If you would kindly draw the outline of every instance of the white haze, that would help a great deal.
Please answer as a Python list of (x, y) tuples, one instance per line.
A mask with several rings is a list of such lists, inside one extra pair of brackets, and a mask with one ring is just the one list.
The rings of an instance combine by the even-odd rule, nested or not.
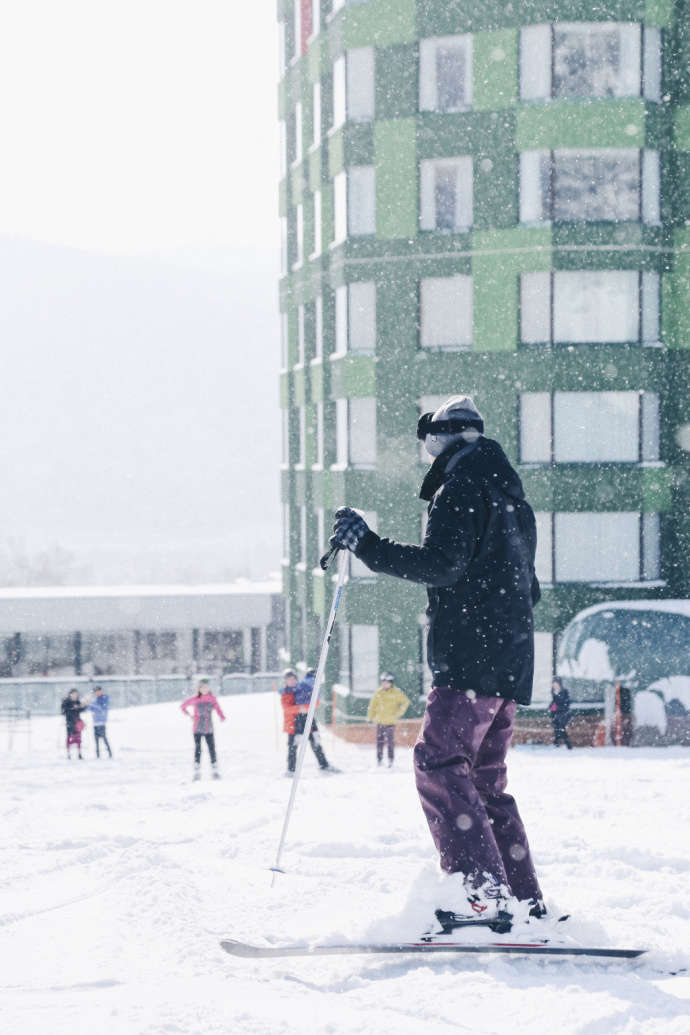
[(194, 5), (158, 0), (125, 0), (115, 7), (87, 0), (27, 1), (4, 14), (0, 51), (0, 90), (13, 101), (0, 109), (3, 155), (0, 183), (0, 350), (1, 362), (0, 455), (5, 505), (0, 540), (0, 582), (203, 581), (267, 574), (280, 560), (277, 264), (277, 199), (276, 28), (274, 4), (238, 8), (221, 0), (201, 0)]

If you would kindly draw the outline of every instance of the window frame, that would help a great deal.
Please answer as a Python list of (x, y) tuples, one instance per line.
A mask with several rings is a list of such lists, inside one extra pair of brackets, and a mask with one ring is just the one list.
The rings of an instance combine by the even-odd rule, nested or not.
[[(419, 40), (419, 76), (418, 103), (420, 112), (433, 112), (441, 114), (456, 114), (472, 110), (473, 102), (473, 33), (459, 33), (442, 36), (429, 37)], [(444, 108), (439, 107), (439, 97), (437, 71), (437, 51), (443, 47), (448, 48), (454, 46), (465, 51), (465, 62), (463, 92), (464, 100), (462, 105)]]
[[(574, 392), (555, 389), (550, 391), (521, 391), (518, 395), (518, 459), (519, 464), (540, 465), (557, 465), (572, 464), (583, 465), (620, 464), (628, 466), (659, 462), (660, 416), (660, 398), (658, 392), (645, 390), (612, 390), (603, 392), (586, 390)], [(556, 439), (556, 411), (557, 397), (563, 395), (573, 396), (620, 395), (633, 396), (637, 397), (636, 434), (637, 457), (631, 460), (609, 459), (586, 459), (588, 458), (562, 460), (557, 457), (558, 446)], [(549, 441), (544, 452), (548, 452), (548, 457), (543, 459), (532, 459), (524, 455), (522, 428), (527, 424), (523, 414), (523, 402), (526, 396), (545, 396), (548, 400)]]
[[(520, 27), (518, 45), (518, 99), (520, 103), (541, 103), (562, 100), (607, 100), (637, 97), (653, 102), (660, 102), (663, 94), (663, 51), (665, 42), (663, 31), (656, 26), (648, 25), (643, 21), (627, 22), (606, 21), (592, 22), (561, 21), (557, 22), (540, 22)], [(634, 25), (639, 27), (638, 47), (639, 51), (639, 72), (636, 92), (615, 94), (613, 98), (606, 95), (573, 95), (569, 97), (556, 97), (554, 91), (555, 37), (557, 27), (566, 25), (595, 27), (614, 26), (618, 27)], [(523, 70), (528, 63), (525, 45), (525, 31), (543, 29), (548, 36), (548, 51), (544, 65), (548, 78), (548, 92), (527, 96), (524, 88), (526, 82)]]
[[(418, 176), (419, 188), (419, 225), (422, 232), (432, 232), (448, 234), (469, 232), (473, 228), (474, 205), (474, 192), (473, 188), (474, 162), (472, 155), (459, 155), (446, 158), (422, 159), (419, 163)], [(454, 227), (439, 227), (438, 222), (437, 193), (437, 171), (441, 166), (454, 167), (458, 179), (461, 175), (464, 181), (460, 196), (464, 204), (460, 206), (465, 209), (465, 215), (469, 210), (469, 220), (457, 220), (458, 201), (457, 180), (455, 197), (456, 218)]]
[[(653, 347), (660, 344), (661, 330), (661, 275), (653, 270), (637, 269), (596, 270), (592, 269), (559, 270), (526, 272), (518, 274), (519, 320), (519, 348), (544, 347), (570, 347), (607, 345), (624, 346), (630, 344), (642, 347)], [(587, 342), (576, 339), (555, 338), (556, 307), (555, 290), (557, 276), (572, 274), (597, 274), (601, 276), (618, 273), (637, 274), (637, 337), (629, 339), (595, 339)], [(548, 337), (527, 341), (523, 336), (523, 327), (525, 316), (525, 287), (528, 283), (526, 277), (537, 278), (546, 278), (546, 287), (532, 293), (536, 296), (546, 296), (546, 310), (529, 313), (531, 323), (544, 326), (548, 323)], [(654, 334), (647, 325), (650, 320), (650, 314), (654, 324)]]
[[(661, 222), (661, 167), (659, 150), (646, 148), (582, 148), (528, 149), (520, 152), (519, 171), (519, 220), (521, 225), (541, 226), (604, 223), (625, 223), (658, 226)], [(574, 157), (584, 158), (615, 156), (613, 154), (637, 156), (637, 213), (635, 219), (622, 219), (613, 215), (607, 219), (596, 219), (576, 217), (556, 219), (558, 168), (559, 159)], [(532, 218), (532, 211), (538, 209), (540, 213), (537, 218)], [(545, 199), (543, 195), (544, 180), (548, 183)], [(529, 170), (529, 160), (534, 162), (536, 169)], [(545, 160), (547, 164), (546, 175), (542, 164)]]

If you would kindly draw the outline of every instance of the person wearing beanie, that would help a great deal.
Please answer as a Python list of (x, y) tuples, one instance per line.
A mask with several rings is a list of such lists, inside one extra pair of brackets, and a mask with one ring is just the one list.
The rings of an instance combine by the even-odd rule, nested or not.
[[(306, 721), (312, 696), (314, 689), (316, 672), (312, 667), (306, 670), (304, 678), (294, 686), (295, 716), (295, 762), (297, 749), (306, 728)], [(336, 767), (329, 764), (324, 752), (315, 714), (309, 736), (309, 742), (320, 769), (324, 772), (340, 772)], [(288, 770), (294, 771), (294, 764), (291, 770), (289, 761)]]
[(391, 673), (383, 672), (380, 678), (381, 684), (372, 697), (367, 712), (367, 721), (376, 724), (376, 751), (377, 763), (380, 767), (383, 759), (384, 743), (387, 747), (388, 766), (392, 767), (394, 761), (395, 727), (398, 721), (408, 709), (410, 702), (402, 690), (395, 685), (395, 678)]
[(202, 678), (198, 686), (197, 694), (182, 703), (181, 708), (185, 715), (189, 716), (188, 708), (192, 707), (194, 746), (194, 780), (199, 780), (201, 775), (201, 743), (202, 737), (206, 742), (212, 769), (212, 775), (214, 779), (219, 779), (220, 775), (217, 765), (217, 759), (213, 726), (213, 712), (216, 711), (221, 721), (225, 721), (225, 717), (216, 697), (211, 690), (208, 678)]
[(427, 585), (427, 658), (432, 674), (432, 686), (414, 756), (415, 779), (422, 806), (444, 870), (458, 877), (457, 898), (465, 901), (468, 915), (490, 917), (508, 908), (511, 897), (525, 902), (531, 916), (542, 916), (545, 910), (524, 827), (514, 799), (506, 793), (506, 757), (518, 705), (531, 701), (534, 660), (533, 607), (541, 596), (535, 572), (536, 528), (534, 514), (526, 500), (520, 479), (497, 442), (484, 436), (484, 420), (470, 395), (457, 395), (418, 421), (417, 434), (433, 461), (423, 481), (419, 496), (427, 503), (428, 521), (420, 547), (381, 538), (368, 527), (361, 512), (346, 506), (336, 511), (331, 547), (348, 548), (373, 571)]

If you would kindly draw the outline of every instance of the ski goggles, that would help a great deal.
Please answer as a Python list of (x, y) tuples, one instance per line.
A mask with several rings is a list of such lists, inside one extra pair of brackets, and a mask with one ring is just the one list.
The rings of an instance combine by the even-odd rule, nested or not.
[(421, 415), (417, 425), (417, 438), (422, 441), (429, 435), (450, 434), (457, 434), (472, 427), (483, 434), (484, 430), (484, 420), (450, 419), (434, 421), (432, 412)]

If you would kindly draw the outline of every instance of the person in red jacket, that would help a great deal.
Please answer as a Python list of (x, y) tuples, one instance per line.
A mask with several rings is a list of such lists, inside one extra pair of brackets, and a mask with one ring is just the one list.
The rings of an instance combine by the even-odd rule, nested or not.
[(298, 683), (298, 677), (294, 670), (286, 669), (283, 674), (284, 684), (283, 688), (279, 691), (281, 704), (283, 711), (283, 731), (287, 734), (288, 742), (286, 775), (291, 775), (295, 772), (297, 749), (295, 734), (295, 718), (300, 709), (295, 703), (295, 696), (294, 689)]
[(201, 679), (196, 696), (190, 698), (181, 704), (181, 709), (186, 715), (190, 714), (187, 708), (192, 707), (193, 731), (195, 747), (194, 756), (194, 780), (200, 779), (201, 746), (202, 736), (206, 742), (211, 762), (213, 778), (218, 780), (220, 776), (217, 766), (217, 761), (213, 728), (213, 710), (217, 712), (221, 720), (225, 722), (225, 717), (215, 696), (211, 691), (208, 679)]

